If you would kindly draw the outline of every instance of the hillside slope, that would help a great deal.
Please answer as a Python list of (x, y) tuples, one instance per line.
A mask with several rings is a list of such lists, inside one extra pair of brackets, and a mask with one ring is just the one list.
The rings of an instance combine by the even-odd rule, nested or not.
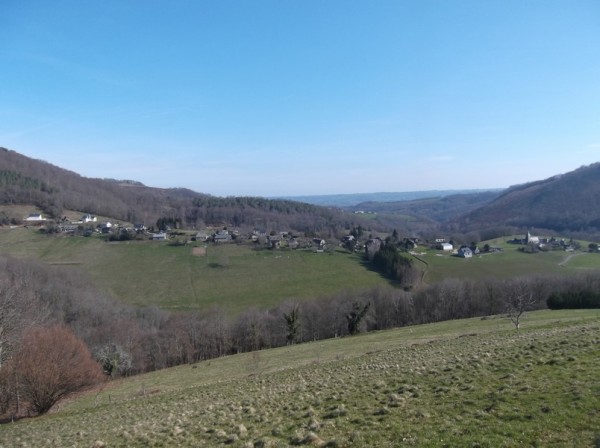
[(532, 312), (519, 333), (502, 317), (453, 321), (237, 355), (121, 380), (64, 405), (56, 414), (6, 425), (0, 432), (0, 446), (42, 446), (232, 446), (236, 447), (319, 446), (397, 446), (398, 442), (411, 446), (592, 446), (600, 440), (595, 417), (599, 412), (597, 360), (600, 355), (597, 335), (600, 314), (590, 311)]
[(565, 174), (556, 176), (543, 180), (516, 186), (510, 188), (490, 203), (481, 207), (462, 217), (459, 221), (462, 225), (470, 229), (483, 228), (500, 224), (521, 227), (534, 227), (554, 230), (558, 232), (571, 231), (578, 231), (597, 232), (600, 228), (600, 163), (596, 163)]
[(351, 208), (354, 210), (366, 210), (378, 213), (389, 213), (407, 215), (418, 217), (422, 219), (429, 219), (439, 223), (443, 223), (447, 221), (461, 216), (487, 204), (496, 198), (501, 193), (497, 191), (487, 191), (485, 192), (479, 192), (456, 194), (423, 198), (421, 199), (383, 202), (376, 201), (362, 202)]
[(148, 187), (138, 182), (87, 178), (43, 161), (32, 159), (5, 148), (0, 148), (0, 205), (24, 204), (38, 207), (54, 218), (60, 218), (64, 209), (80, 211), (130, 222), (140, 222), (152, 227), (159, 218), (165, 218), (175, 226), (200, 227), (205, 225), (257, 227), (266, 230), (295, 230), (308, 233), (329, 233), (349, 228), (362, 219), (339, 210), (320, 207), (299, 202), (249, 197), (217, 197), (181, 188), (164, 189)]

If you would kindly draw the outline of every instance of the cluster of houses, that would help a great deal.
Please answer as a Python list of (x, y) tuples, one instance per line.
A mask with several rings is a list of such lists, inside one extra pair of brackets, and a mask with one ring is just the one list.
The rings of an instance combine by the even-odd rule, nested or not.
[[(94, 232), (108, 234), (121, 233), (142, 234), (147, 236), (154, 241), (165, 241), (170, 237), (166, 230), (155, 233), (147, 233), (146, 227), (142, 224), (136, 224), (132, 227), (126, 227), (106, 221), (93, 225), (98, 222), (97, 216), (90, 214), (83, 214), (79, 220), (69, 220), (65, 218), (56, 226), (61, 232), (72, 233), (82, 229), (81, 225), (88, 225), (84, 230), (87, 237)], [(302, 248), (312, 248), (317, 252), (325, 252), (327, 245), (326, 240), (321, 238), (309, 238), (290, 232), (267, 232), (263, 230), (254, 230), (246, 235), (246, 240), (274, 249), (285, 247), (293, 249)], [(536, 250), (560, 250), (571, 251), (575, 250), (574, 243), (563, 239), (547, 238), (533, 235), (528, 231), (524, 238), (510, 241), (515, 244), (525, 245)], [(198, 231), (190, 240), (199, 242), (228, 243), (233, 242), (243, 237), (238, 230), (229, 230), (225, 228), (212, 231), (208, 230)], [(346, 235), (340, 240), (340, 245), (356, 250), (365, 249), (367, 255), (373, 255), (385, 243), (380, 237), (369, 238), (365, 244), (358, 245), (354, 235)], [(450, 253), (462, 258), (470, 258), (480, 253), (479, 248), (463, 245), (456, 251), (453, 245), (444, 238), (436, 238), (433, 247), (443, 252)], [(48, 220), (40, 213), (32, 213), (24, 218), (24, 225), (43, 225)], [(397, 244), (408, 250), (414, 250), (420, 242), (417, 238), (405, 238)], [(501, 249), (490, 248), (490, 252), (501, 251)]]
[[(475, 247), (470, 247), (466, 245), (462, 245), (456, 252), (456, 255), (462, 258), (471, 258), (475, 255), (479, 254), (480, 252), (479, 248)], [(446, 252), (450, 252), (454, 253), (454, 245), (443, 238), (437, 238), (435, 241), (435, 245), (437, 249)]]
[(523, 239), (516, 239), (509, 242), (513, 243), (528, 246), (535, 249), (546, 250), (563, 250), (569, 252), (576, 250), (576, 246), (574, 242), (565, 240), (564, 238), (558, 239), (554, 237), (542, 237), (533, 235), (528, 231)]
[[(263, 230), (254, 230), (245, 236), (246, 240), (258, 244), (265, 245), (271, 249), (275, 249), (285, 247), (293, 249), (313, 247), (317, 252), (323, 252), (326, 248), (326, 241), (321, 238), (309, 238), (303, 237), (295, 233), (285, 231), (268, 233)], [(236, 241), (243, 237), (238, 230), (221, 229), (211, 232), (206, 230), (197, 232), (191, 240), (202, 242), (211, 242), (219, 244), (224, 243), (230, 243)]]
[[(109, 221), (98, 222), (98, 217), (92, 214), (84, 214), (78, 219), (68, 219), (64, 217), (57, 223), (55, 229), (60, 232), (72, 234), (82, 229), (82, 225), (86, 225), (83, 232), (87, 236), (95, 231), (101, 233), (107, 234), (112, 233), (116, 230), (126, 232), (141, 233), (146, 231), (146, 227), (141, 224), (137, 224), (132, 227), (124, 227), (119, 224), (115, 224)], [(31, 225), (36, 226), (46, 225), (49, 220), (40, 213), (30, 213), (23, 221), (25, 226)], [(164, 238), (166, 240), (166, 233)]]

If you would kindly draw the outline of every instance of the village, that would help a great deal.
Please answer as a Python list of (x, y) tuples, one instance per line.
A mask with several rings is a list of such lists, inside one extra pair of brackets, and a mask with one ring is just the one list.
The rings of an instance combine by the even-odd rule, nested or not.
[[(305, 235), (292, 231), (269, 231), (262, 229), (232, 229), (226, 226), (195, 231), (176, 229), (167, 226), (157, 229), (139, 223), (131, 224), (111, 221), (106, 219), (100, 220), (97, 216), (88, 213), (75, 217), (64, 217), (57, 222), (45, 217), (41, 212), (32, 212), (22, 220), (25, 227), (39, 227), (41, 232), (89, 237), (96, 234), (106, 236), (108, 242), (136, 240), (167, 241), (174, 245), (184, 245), (189, 243), (238, 244), (251, 243), (257, 247), (272, 249), (310, 249), (317, 253), (322, 253), (335, 247), (343, 247), (352, 252), (364, 252), (369, 259), (384, 245), (390, 241), (390, 237), (369, 234), (367, 238), (362, 238), (354, 231), (340, 238), (324, 238)], [(467, 259), (483, 254), (499, 253), (505, 249), (484, 244), (480, 249), (477, 243), (455, 245), (454, 241), (440, 237), (427, 241), (414, 237), (406, 237), (392, 241), (396, 246), (415, 256), (426, 255), (417, 250), (419, 246), (436, 251), (438, 256), (449, 255), (460, 258)], [(528, 231), (523, 237), (510, 239), (507, 243), (520, 246), (519, 250), (526, 253), (533, 253), (558, 250), (570, 252), (580, 249), (580, 244), (574, 240), (554, 237), (537, 236)], [(590, 251), (594, 252), (599, 249), (590, 247)]]

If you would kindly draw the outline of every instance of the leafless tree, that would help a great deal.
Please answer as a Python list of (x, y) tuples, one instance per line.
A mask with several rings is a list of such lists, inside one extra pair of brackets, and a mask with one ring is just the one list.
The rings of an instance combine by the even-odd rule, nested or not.
[(535, 298), (534, 290), (528, 285), (526, 281), (522, 279), (518, 279), (508, 286), (508, 290), (504, 297), (504, 305), (507, 316), (515, 326), (516, 330), (520, 330), (521, 320), (527, 311), (532, 309), (532, 308), (537, 302)]

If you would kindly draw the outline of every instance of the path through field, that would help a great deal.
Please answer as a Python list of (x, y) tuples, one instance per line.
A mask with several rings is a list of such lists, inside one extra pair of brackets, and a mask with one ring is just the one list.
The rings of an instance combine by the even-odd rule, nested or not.
[(564, 258), (559, 264), (559, 266), (563, 267), (567, 265), (572, 258), (583, 255), (587, 255), (589, 253), (582, 252), (584, 253), (573, 253)]

